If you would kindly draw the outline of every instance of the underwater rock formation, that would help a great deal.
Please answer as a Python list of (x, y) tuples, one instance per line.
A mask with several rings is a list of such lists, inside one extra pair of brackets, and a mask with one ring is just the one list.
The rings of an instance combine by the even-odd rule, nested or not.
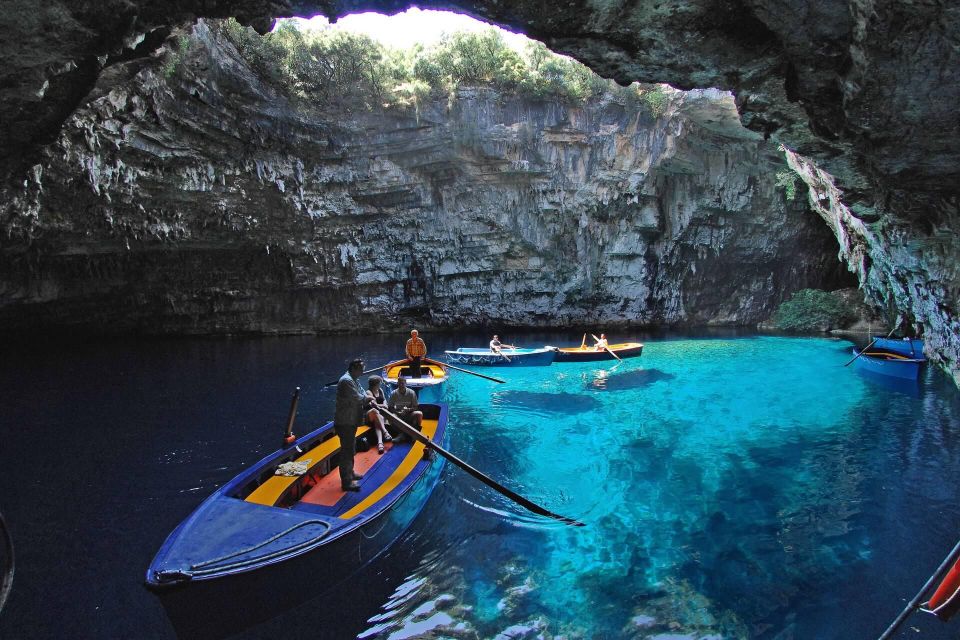
[(163, 73), (157, 58), (117, 63), (100, 77), (86, 104), (71, 115), (54, 143), (46, 146), (24, 182), (6, 192), (11, 208), (0, 272), (0, 328), (9, 329), (73, 326), (96, 330), (160, 333), (267, 332), (385, 329), (410, 321), (436, 327), (494, 323), (516, 326), (752, 324), (765, 319), (780, 301), (800, 287), (849, 284), (829, 231), (801, 198), (788, 199), (773, 176), (787, 167), (778, 149), (740, 126), (732, 97), (717, 91), (672, 92), (662, 115), (618, 99), (615, 91), (574, 108), (552, 100), (532, 101), (484, 87), (461, 87), (454, 99), (423, 104), (417, 113), (391, 110), (335, 112), (297, 102), (252, 70), (220, 31), (202, 22), (193, 29), (187, 54), (174, 73)]

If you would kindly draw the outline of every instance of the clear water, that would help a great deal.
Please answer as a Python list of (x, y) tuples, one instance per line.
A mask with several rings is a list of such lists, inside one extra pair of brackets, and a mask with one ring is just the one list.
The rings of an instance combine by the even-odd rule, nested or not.
[[(456, 373), (449, 387), (452, 450), (470, 463), (552, 510), (589, 523), (577, 529), (537, 518), (450, 466), (421, 516), (391, 551), (328, 595), (242, 634), (248, 638), (442, 637), (461, 638), (871, 638), (881, 633), (960, 537), (956, 481), (960, 474), (960, 395), (946, 377), (931, 368), (917, 385), (890, 385), (842, 366), (850, 357), (850, 342), (824, 339), (742, 336), (693, 338), (622, 336), (647, 342), (641, 359), (482, 371), (508, 380), (502, 385)], [(13, 352), (1, 364), (3, 439), (0, 455), (0, 504), (17, 542), (18, 581), (0, 621), (0, 638), (63, 637), (65, 619), (84, 637), (173, 637), (163, 609), (141, 586), (143, 571), (165, 536), (210, 491), (277, 444), (292, 386), (304, 386), (300, 424), (316, 424), (332, 413), (333, 399), (320, 385), (339, 376), (344, 360), (361, 353), (370, 365), (391, 359), (402, 346), (402, 337), (140, 342)], [(945, 625), (917, 613), (900, 637), (957, 638), (960, 622)], [(432, 338), (431, 351), (484, 344), (479, 336)], [(523, 346), (564, 343), (562, 335), (513, 336)]]

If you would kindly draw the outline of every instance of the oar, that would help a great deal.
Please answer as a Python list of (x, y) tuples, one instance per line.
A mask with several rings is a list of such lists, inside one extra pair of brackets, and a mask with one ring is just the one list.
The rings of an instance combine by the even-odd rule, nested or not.
[(481, 374), (465, 369), (457, 367), (447, 363), (443, 363), (430, 359), (424, 358), (425, 361), (433, 364), (466, 373), (489, 380), (499, 383), (505, 383), (505, 381), (500, 379)]
[[(847, 366), (857, 359), (872, 347), (876, 343), (879, 338), (874, 338), (864, 349), (860, 351), (850, 360), (843, 365), (845, 367)], [(895, 332), (897, 327), (894, 327), (887, 336), (888, 339)]]
[(388, 417), (408, 436), (442, 455), (475, 478), (534, 513), (561, 521), (567, 524), (575, 526), (586, 526), (582, 522), (554, 513), (514, 492), (500, 484), (437, 444), (417, 430), (386, 409), (379, 409), (381, 413)]
[[(613, 356), (617, 360), (622, 362), (622, 359), (613, 352), (607, 347), (605, 345), (604, 349)], [(599, 342), (599, 340), (595, 335), (591, 334), (590, 334), (592, 338), (598, 342)]]
[[(366, 375), (374, 372), (384, 368), (388, 364), (392, 363), (384, 363), (386, 364), (363, 371), (360, 375)], [(339, 380), (326, 383), (323, 387), (329, 387), (338, 384)]]
[(879, 638), (879, 640), (886, 640), (892, 637), (897, 630), (918, 607), (927, 591), (957, 562), (960, 557), (960, 541), (954, 548), (920, 590)]
[(582, 350), (585, 349), (585, 345), (586, 333), (584, 333), (583, 336), (581, 345), (580, 349)]

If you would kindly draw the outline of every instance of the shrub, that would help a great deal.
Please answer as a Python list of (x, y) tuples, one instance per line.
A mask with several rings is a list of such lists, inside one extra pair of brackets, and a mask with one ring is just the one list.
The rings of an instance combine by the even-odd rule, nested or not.
[(846, 326), (857, 318), (857, 311), (837, 293), (814, 289), (804, 289), (795, 293), (791, 299), (781, 304), (772, 317), (773, 324), (780, 329), (792, 331), (822, 331)]
[[(355, 105), (359, 103), (370, 109), (388, 107), (413, 108), (416, 112), (427, 98), (444, 94), (454, 97), (460, 86), (492, 86), (532, 98), (557, 99), (576, 104), (613, 89), (614, 84), (598, 76), (577, 61), (553, 53), (541, 42), (532, 42), (522, 54), (508, 46), (499, 30), (493, 28), (480, 32), (459, 32), (447, 36), (431, 48), (418, 45), (406, 50), (391, 49), (366, 36), (332, 28), (302, 33), (294, 21), (282, 21), (276, 30), (262, 37), (231, 19), (219, 23), (222, 32), (234, 45), (243, 58), (263, 77), (295, 94), (321, 105), (337, 103)], [(649, 99), (652, 110), (663, 110), (666, 104), (667, 96), (655, 88)]]
[(778, 171), (775, 176), (776, 180), (776, 186), (783, 188), (786, 198), (791, 201), (795, 200), (796, 192), (796, 184), (797, 174), (793, 171), (789, 169)]

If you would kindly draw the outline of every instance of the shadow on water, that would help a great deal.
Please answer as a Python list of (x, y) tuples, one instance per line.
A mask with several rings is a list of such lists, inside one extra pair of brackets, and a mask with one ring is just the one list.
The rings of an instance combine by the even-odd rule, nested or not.
[(571, 414), (584, 413), (598, 409), (602, 405), (597, 399), (587, 396), (565, 392), (555, 393), (534, 392), (518, 390), (509, 390), (495, 393), (492, 398), (493, 406), (515, 407), (542, 412)]
[(675, 375), (656, 369), (638, 369), (608, 376), (604, 375), (598, 376), (588, 383), (587, 388), (596, 390), (611, 391), (619, 391), (639, 388), (651, 385), (657, 382), (675, 379)]
[(920, 398), (922, 388), (919, 380), (910, 380), (876, 373), (869, 371), (858, 369), (857, 372), (863, 379), (868, 381), (870, 385), (891, 393), (896, 393), (915, 398)]

